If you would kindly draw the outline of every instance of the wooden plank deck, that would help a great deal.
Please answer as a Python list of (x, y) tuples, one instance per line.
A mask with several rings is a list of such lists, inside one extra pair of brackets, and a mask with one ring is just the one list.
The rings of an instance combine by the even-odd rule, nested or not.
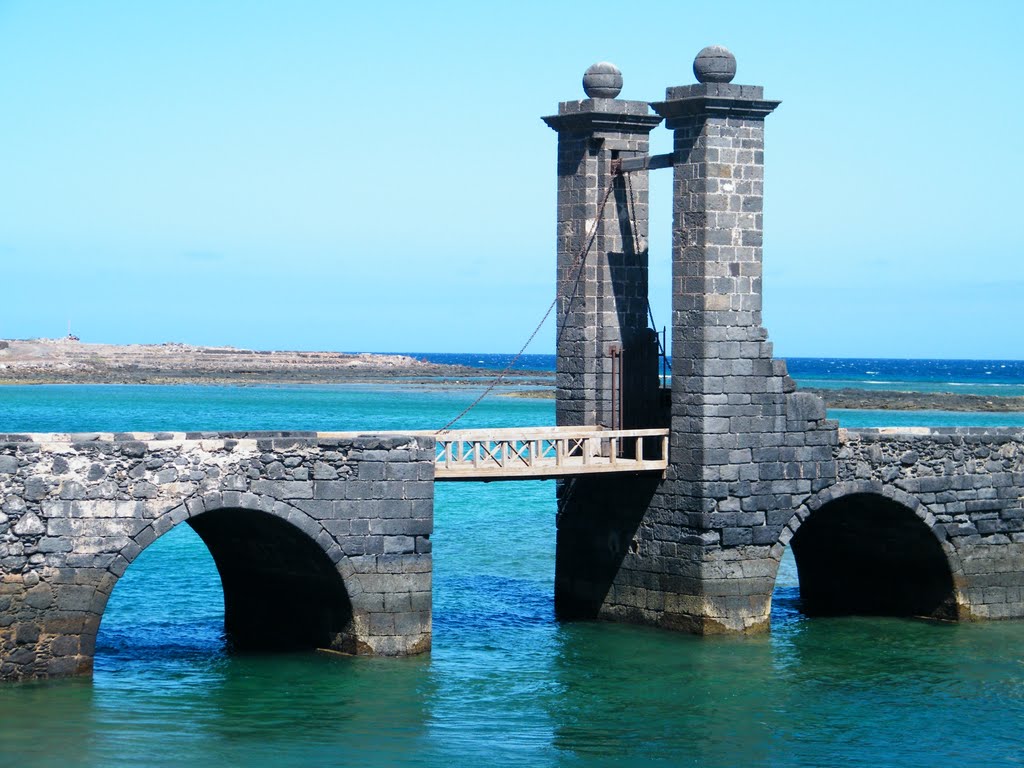
[(610, 430), (588, 427), (526, 427), (522, 428), (453, 430), (436, 434), (435, 481), (531, 480), (567, 477), (597, 473), (665, 472), (667, 464), (669, 431), (665, 429)]

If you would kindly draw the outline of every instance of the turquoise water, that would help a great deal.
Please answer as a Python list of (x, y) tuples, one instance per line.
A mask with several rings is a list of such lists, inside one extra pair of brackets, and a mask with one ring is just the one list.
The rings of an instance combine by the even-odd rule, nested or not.
[[(831, 388), (855, 388), (923, 392), (941, 392), (995, 396), (1024, 396), (1024, 360), (913, 359), (837, 358), (811, 358), (787, 357), (786, 361), (789, 374), (804, 387)], [(527, 354), (518, 357), (505, 354), (417, 353), (410, 355), (437, 363), (484, 367), (501, 370), (514, 361), (512, 373), (525, 370), (555, 372), (556, 355)]]
[(802, 386), (826, 388), (856, 388), (924, 392), (941, 392), (995, 396), (1024, 396), (1024, 360), (970, 360), (787, 358), (787, 366), (790, 373)]
[(850, 428), (883, 426), (890, 427), (950, 427), (965, 426), (991, 428), (1008, 427), (1024, 427), (1024, 412), (986, 412), (970, 413), (950, 411), (887, 411), (840, 409), (831, 409), (827, 412), (830, 418), (838, 420), (841, 426)]
[[(653, 629), (597, 623), (558, 624), (553, 617), (554, 485), (548, 482), (437, 485), (434, 536), (434, 648), (430, 655), (409, 659), (340, 658), (315, 654), (230, 656), (223, 650), (221, 589), (214, 565), (199, 539), (184, 525), (158, 540), (133, 563), (114, 591), (101, 628), (94, 679), (0, 686), (0, 766), (218, 765), (505, 765), (540, 766), (659, 765), (1002, 765), (1020, 763), (1024, 737), (1024, 622), (952, 625), (876, 618), (808, 619), (799, 614), (794, 564), (784, 560), (773, 605), (772, 633), (754, 638), (701, 639)], [(0, 390), (0, 432), (257, 428), (325, 430), (431, 428), (443, 423), (472, 397), (468, 391), (369, 387), (6, 387)], [(486, 401), (460, 427), (552, 423), (553, 402), (496, 397)], [(837, 413), (844, 424), (880, 425), (906, 416), (919, 424), (934, 423), (935, 414)], [(960, 425), (972, 422), (974, 414), (951, 414)]]

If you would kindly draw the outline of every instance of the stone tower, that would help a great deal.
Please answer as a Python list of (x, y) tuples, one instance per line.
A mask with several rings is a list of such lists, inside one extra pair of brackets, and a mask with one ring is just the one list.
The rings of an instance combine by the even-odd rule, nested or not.
[[(832, 449), (838, 435), (819, 398), (796, 392), (783, 361), (774, 359), (761, 316), (762, 210), (765, 119), (780, 102), (764, 100), (762, 87), (731, 84), (737, 62), (726, 49), (715, 46), (703, 49), (693, 63), (698, 84), (668, 88), (665, 100), (651, 105), (673, 131), (672, 354), (669, 467), (664, 478), (566, 480), (560, 488), (555, 608), (565, 617), (601, 617), (666, 626), (700, 633), (756, 630), (766, 626), (775, 572), (783, 547), (777, 543), (782, 529), (802, 500), (835, 481)], [(567, 102), (548, 123), (560, 131), (559, 178), (559, 297), (566, 301), (563, 273), (564, 233), (578, 233), (597, 208), (563, 208), (563, 185), (572, 164), (562, 149)], [(558, 424), (567, 424), (587, 390), (568, 392), (575, 380), (561, 377), (576, 364), (579, 347), (559, 343)], [(596, 199), (614, 168), (612, 154), (596, 152), (586, 157), (595, 166), (582, 186)], [(647, 117), (638, 102), (612, 102), (621, 113)], [(598, 306), (612, 289), (597, 281), (589, 287)], [(641, 281), (617, 291), (631, 295), (647, 290), (646, 270)], [(564, 327), (586, 337), (583, 319), (571, 319)], [(588, 112), (610, 112), (613, 107), (596, 99)], [(571, 204), (573, 188), (565, 185), (566, 204)]]
[(642, 102), (616, 99), (622, 85), (622, 75), (614, 65), (603, 61), (589, 68), (583, 78), (586, 100), (561, 102), (557, 115), (543, 118), (558, 134), (557, 363), (557, 424), (564, 426), (602, 426), (608, 428), (649, 426), (657, 399), (657, 340), (648, 328), (648, 185), (646, 172), (633, 174), (628, 180), (612, 170), (616, 161), (648, 155), (649, 132), (662, 121)]
[[(558, 133), (557, 360), (556, 424), (560, 425), (614, 428), (662, 426), (665, 420), (659, 397), (657, 337), (648, 326), (648, 173), (642, 171), (625, 176), (615, 171), (622, 161), (647, 157), (650, 131), (661, 122), (645, 102), (618, 99), (623, 77), (615, 66), (604, 61), (587, 69), (583, 81), (587, 100), (560, 102), (557, 115), (543, 118)], [(630, 520), (644, 511), (651, 492), (651, 479), (593, 477), (558, 482), (559, 516), (556, 567), (556, 609), (562, 617), (590, 617), (599, 611), (620, 554), (618, 548), (629, 536), (611, 534), (622, 526), (617, 519), (624, 508), (631, 508)]]

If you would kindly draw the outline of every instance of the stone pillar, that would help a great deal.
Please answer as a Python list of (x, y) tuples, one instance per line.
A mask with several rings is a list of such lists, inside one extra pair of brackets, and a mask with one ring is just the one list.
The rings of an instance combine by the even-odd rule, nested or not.
[(780, 103), (763, 99), (762, 87), (731, 84), (737, 62), (727, 50), (716, 45), (702, 50), (693, 64), (698, 84), (668, 88), (665, 101), (651, 105), (674, 132), (673, 228), (673, 335), (670, 466), (665, 483), (652, 503), (651, 527), (666, 526), (652, 535), (652, 555), (673, 552), (673, 573), (660, 622), (701, 632), (742, 631), (766, 627), (780, 544), (774, 550), (783, 526), (803, 499), (835, 479), (830, 447), (836, 440), (835, 424), (824, 422), (825, 410), (819, 398), (796, 393), (783, 360), (774, 360), (761, 317), (764, 120)]
[[(660, 123), (646, 102), (618, 100), (623, 78), (614, 64), (598, 63), (587, 70), (583, 83), (588, 100), (560, 102), (558, 114), (543, 120), (558, 132), (557, 363), (556, 423), (561, 426), (650, 427), (660, 422), (657, 336), (648, 326), (648, 171), (620, 172), (617, 161), (647, 156), (650, 131)], [(599, 612), (651, 493), (651, 479), (591, 476), (560, 481), (555, 586), (555, 610), (561, 618), (592, 618)]]
[[(652, 105), (674, 131), (673, 328), (670, 459), (665, 478), (583, 477), (560, 484), (555, 595), (556, 611), (563, 617), (594, 617), (649, 624), (698, 633), (744, 632), (767, 628), (775, 574), (784, 546), (786, 525), (804, 501), (835, 481), (836, 424), (827, 421), (821, 399), (797, 392), (783, 361), (775, 361), (761, 321), (761, 265), (764, 119), (779, 103), (763, 100), (761, 87), (730, 85), (736, 62), (727, 50), (715, 47), (700, 52), (694, 66), (699, 84), (668, 89), (666, 101)], [(594, 398), (582, 373), (559, 380), (560, 424), (583, 423)], [(587, 184), (573, 176), (566, 136), (563, 175), (566, 205), (579, 185), (594, 199), (601, 177)], [(605, 317), (593, 308), (590, 314), (571, 318), (564, 326), (585, 340), (592, 321), (600, 335)], [(559, 348), (560, 360), (571, 365), (576, 348), (567, 341)], [(576, 156), (589, 158), (582, 138)], [(586, 287), (600, 297), (600, 283)], [(595, 357), (592, 347), (580, 346), (584, 353)]]
[[(616, 99), (623, 83), (620, 71), (604, 61), (589, 68), (584, 77), (585, 100), (560, 102), (557, 115), (543, 118), (558, 134), (557, 334), (557, 381), (556, 424), (564, 426), (641, 426), (650, 421), (657, 394), (657, 363), (656, 338), (648, 327), (647, 286), (648, 184), (647, 171), (633, 172), (627, 177), (616, 174), (613, 161), (647, 155), (650, 131), (661, 122), (643, 102)], [(582, 254), (591, 235), (594, 241), (583, 259)]]

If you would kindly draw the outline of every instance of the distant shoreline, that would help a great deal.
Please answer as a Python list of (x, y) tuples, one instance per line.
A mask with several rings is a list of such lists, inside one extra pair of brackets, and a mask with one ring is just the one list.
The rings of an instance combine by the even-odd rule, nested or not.
[(822, 397), (829, 408), (840, 409), (912, 411), (928, 410), (966, 412), (1024, 412), (1024, 396), (996, 396), (935, 392), (926, 393), (890, 390), (864, 390), (852, 388), (834, 389), (807, 388), (801, 387), (801, 391), (810, 392)]
[[(133, 375), (91, 376), (47, 376), (16, 378), (0, 376), (0, 386), (148, 385), (169, 386), (202, 385), (219, 386), (304, 386), (356, 384), (393, 385), (399, 386), (482, 387), (489, 385), (501, 372), (487, 369), (468, 369), (452, 366), (452, 370), (440, 370), (430, 373), (399, 373), (369, 370), (355, 374), (343, 371), (312, 374), (294, 373), (287, 375), (241, 373), (237, 375), (208, 374), (177, 375), (158, 372), (139, 372)], [(553, 375), (542, 371), (518, 371), (505, 376), (501, 384), (504, 388), (515, 387), (546, 388), (554, 398)]]
[[(204, 347), (173, 343), (154, 345), (111, 345), (83, 343), (73, 338), (58, 339), (0, 340), (0, 385), (126, 384), (252, 386), (358, 384), (376, 385), (387, 384), (417, 387), (484, 387), (500, 374), (499, 370), (428, 362), (409, 355), (294, 351), (258, 351), (228, 347)], [(861, 410), (987, 412), (1024, 412), (1024, 397), (849, 388), (835, 389), (801, 387), (801, 391), (811, 392), (822, 397), (829, 408)], [(553, 371), (515, 371), (506, 375), (500, 393), (506, 396), (542, 399), (554, 399)]]
[[(412, 383), (485, 377), (496, 373), (461, 365), (431, 363), (408, 355), (301, 351), (262, 351), (224, 347), (205, 347), (174, 343), (151, 345), (113, 345), (84, 343), (74, 338), (58, 339), (0, 340), (0, 384), (222, 384), (226, 385), (283, 384), (371, 383), (400, 381)], [(553, 373), (516, 371), (515, 378), (548, 383)]]

